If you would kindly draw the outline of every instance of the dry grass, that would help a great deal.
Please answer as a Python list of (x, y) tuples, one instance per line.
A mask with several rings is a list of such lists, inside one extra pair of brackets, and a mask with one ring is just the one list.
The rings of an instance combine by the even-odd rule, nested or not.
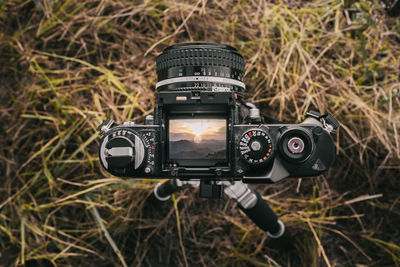
[[(45, 1), (0, 1), (0, 59), (1, 109), (0, 172), (2, 181), (0, 201), (0, 265), (63, 266), (97, 265), (160, 266), (170, 265), (215, 266), (324, 266), (385, 266), (400, 266), (399, 202), (400, 134), (400, 19), (388, 15), (378, 3), (364, 0), (353, 4), (336, 0), (320, 1), (200, 1)], [(167, 203), (159, 204), (146, 201), (156, 181), (118, 179), (102, 171), (98, 163), (97, 152), (99, 137), (95, 129), (101, 120), (109, 116), (119, 122), (130, 120), (142, 121), (155, 105), (155, 58), (166, 46), (176, 43), (198, 40), (226, 43), (236, 47), (246, 60), (247, 99), (259, 103), (265, 115), (292, 122), (300, 122), (309, 108), (331, 113), (342, 122), (336, 137), (338, 152), (336, 164), (326, 175), (310, 179), (289, 180), (277, 185), (257, 187), (292, 231), (296, 239), (296, 250), (291, 253), (279, 250), (228, 200), (206, 200), (197, 198), (195, 191), (184, 191)]]

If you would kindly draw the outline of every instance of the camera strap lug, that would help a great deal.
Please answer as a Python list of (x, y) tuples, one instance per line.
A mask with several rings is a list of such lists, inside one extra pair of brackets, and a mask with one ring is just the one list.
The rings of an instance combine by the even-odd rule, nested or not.
[(316, 111), (310, 111), (306, 113), (307, 118), (308, 117), (311, 117), (316, 119), (320, 121), (325, 129), (330, 133), (334, 131), (339, 127), (339, 123), (333, 116), (328, 113), (323, 115), (320, 113)]
[(249, 107), (249, 112), (248, 119), (253, 123), (259, 123), (261, 122), (261, 118), (260, 111), (254, 104), (250, 102), (246, 102), (245, 105), (248, 109)]
[(114, 126), (115, 122), (111, 119), (107, 119), (101, 123), (98, 127), (97, 130), (100, 131), (100, 135), (104, 135)]
[(145, 125), (153, 125), (154, 123), (154, 116), (152, 115), (147, 115), (145, 118)]

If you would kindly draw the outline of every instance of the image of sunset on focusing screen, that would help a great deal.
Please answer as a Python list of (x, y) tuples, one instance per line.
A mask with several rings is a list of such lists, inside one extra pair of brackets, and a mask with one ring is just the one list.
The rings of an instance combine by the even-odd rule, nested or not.
[(170, 120), (169, 125), (169, 147), (170, 159), (225, 159), (226, 155), (226, 120), (222, 119), (177, 119), (175, 120)]

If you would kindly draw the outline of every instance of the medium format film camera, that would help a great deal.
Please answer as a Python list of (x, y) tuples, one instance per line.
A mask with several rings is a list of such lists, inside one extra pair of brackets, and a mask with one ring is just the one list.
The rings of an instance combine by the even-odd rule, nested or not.
[[(130, 121), (119, 125), (109, 119), (103, 122), (99, 127), (102, 137), (100, 144), (99, 155), (102, 167), (114, 176), (138, 178), (171, 178), (168, 182), (156, 186), (154, 193), (158, 199), (165, 200), (180, 187), (200, 185), (200, 195), (204, 197), (221, 197), (223, 192), (238, 202), (240, 206), (253, 221), (272, 236), (282, 235), (284, 227), (257, 193), (249, 187), (246, 183), (274, 183), (288, 177), (316, 176), (326, 171), (334, 163), (335, 147), (330, 133), (340, 125), (330, 114), (322, 115), (317, 112), (309, 112), (306, 119), (300, 124), (286, 124), (260, 115), (259, 109), (253, 104), (244, 102), (245, 85), (243, 81), (245, 63), (243, 58), (232, 46), (203, 42), (172, 45), (156, 58), (157, 84), (157, 104), (153, 116), (147, 116), (144, 125), (138, 125)], [(266, 213), (268, 218), (262, 218)]]

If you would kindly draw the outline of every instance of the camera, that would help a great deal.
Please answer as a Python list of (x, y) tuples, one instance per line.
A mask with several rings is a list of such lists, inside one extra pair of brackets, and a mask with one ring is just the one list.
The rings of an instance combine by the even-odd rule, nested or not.
[(193, 42), (173, 45), (165, 49), (156, 59), (157, 85), (157, 103), (153, 115), (146, 116), (144, 126), (131, 121), (120, 124), (108, 119), (99, 126), (102, 137), (100, 142), (99, 157), (102, 167), (111, 174), (121, 177), (144, 178), (175, 178), (181, 180), (199, 179), (208, 181), (240, 180), (245, 183), (275, 183), (287, 177), (315, 176), (325, 172), (333, 164), (335, 156), (335, 147), (331, 134), (340, 124), (329, 114), (323, 115), (317, 112), (308, 112), (305, 120), (299, 124), (287, 124), (262, 116), (256, 105), (244, 101), (245, 84), (243, 78), (245, 67), (244, 59), (235, 48), (227, 45), (203, 42)]

